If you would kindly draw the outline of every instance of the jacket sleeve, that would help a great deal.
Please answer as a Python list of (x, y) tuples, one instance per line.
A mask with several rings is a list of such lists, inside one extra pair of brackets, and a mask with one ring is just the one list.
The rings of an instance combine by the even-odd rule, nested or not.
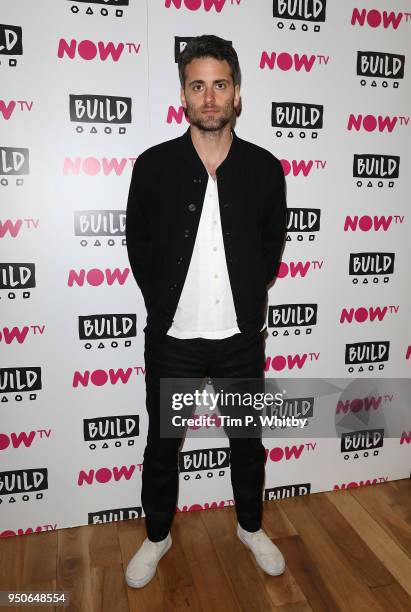
[(147, 204), (145, 199), (143, 186), (145, 181), (143, 160), (137, 159), (134, 164), (128, 197), (126, 215), (126, 227), (125, 231), (127, 251), (131, 269), (135, 279), (143, 294), (145, 294), (146, 278), (146, 261), (149, 245), (150, 237), (148, 220), (145, 212)]
[(265, 259), (266, 286), (273, 280), (276, 275), (281, 259), (282, 251), (286, 236), (287, 216), (286, 193), (286, 186), (284, 172), (281, 163), (275, 158), (275, 164), (270, 173), (268, 193), (267, 211), (262, 233), (264, 261)]

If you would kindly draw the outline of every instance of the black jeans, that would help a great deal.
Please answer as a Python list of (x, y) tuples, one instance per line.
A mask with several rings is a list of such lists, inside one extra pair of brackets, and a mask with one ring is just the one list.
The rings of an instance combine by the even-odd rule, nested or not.
[[(220, 378), (262, 378), (264, 374), (265, 348), (265, 331), (252, 336), (240, 333), (225, 339), (212, 340), (200, 338), (190, 339), (179, 339), (166, 335), (158, 336), (147, 327), (145, 331), (145, 361), (146, 403), (149, 420), (147, 443), (144, 453), (141, 498), (144, 511), (148, 539), (157, 542), (165, 538), (170, 530), (178, 499), (178, 453), (184, 440), (180, 438), (160, 438), (160, 378), (190, 378), (203, 379), (207, 376)], [(248, 531), (256, 531), (261, 528), (262, 514), (262, 499), (265, 471), (265, 450), (260, 437), (248, 438), (229, 437), (231, 478), (237, 518), (241, 526)]]

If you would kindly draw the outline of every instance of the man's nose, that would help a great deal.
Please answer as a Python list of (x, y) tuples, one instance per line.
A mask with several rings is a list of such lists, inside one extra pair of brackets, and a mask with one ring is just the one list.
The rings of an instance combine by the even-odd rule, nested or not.
[(205, 102), (210, 103), (210, 102), (214, 102), (215, 98), (215, 92), (213, 87), (211, 86), (205, 88)]

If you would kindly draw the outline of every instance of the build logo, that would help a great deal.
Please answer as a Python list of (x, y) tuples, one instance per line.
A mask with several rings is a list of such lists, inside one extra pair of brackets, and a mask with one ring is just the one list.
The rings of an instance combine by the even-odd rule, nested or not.
[(130, 338), (136, 338), (136, 314), (93, 314), (78, 317), (79, 339), (85, 342), (84, 347), (88, 350), (93, 348), (102, 349), (109, 347), (114, 348), (123, 347), (127, 348), (131, 346), (131, 342)]
[(368, 153), (362, 154), (354, 154), (353, 163), (353, 177), (358, 179), (355, 184), (359, 188), (364, 186), (368, 188), (378, 187), (379, 189), (386, 187), (393, 188), (395, 184), (394, 179), (399, 179), (400, 156)]
[(31, 468), (29, 469), (20, 469), (0, 472), (0, 504), (5, 503), (14, 504), (18, 502), (24, 502), (44, 499), (44, 491), (48, 490), (48, 472), (47, 468)]
[(230, 464), (229, 458), (230, 454), (229, 448), (221, 447), (216, 448), (202, 449), (179, 452), (179, 470), (183, 475), (183, 480), (190, 480), (191, 478), (195, 480), (200, 480), (205, 477), (209, 479), (216, 477), (223, 477)]
[(17, 67), (17, 58), (23, 54), (22, 28), (19, 26), (0, 24), (0, 68), (6, 66), (13, 67)]
[(319, 32), (322, 24), (326, 21), (326, 0), (273, 0), (273, 16), (276, 21), (277, 28), (282, 29), (286, 28), (291, 31), (295, 31), (299, 29), (303, 31), (310, 31)]
[(382, 87), (387, 89), (390, 85), (395, 89), (399, 89), (400, 80), (404, 79), (405, 55), (396, 54), (372, 51), (357, 51), (357, 75), (361, 78), (360, 82), (361, 86)]
[(25, 183), (23, 177), (29, 174), (29, 149), (5, 146), (0, 146), (0, 183), (3, 187), (13, 183), (17, 186), (21, 186)]
[(64, 0), (70, 3), (70, 13), (90, 16), (99, 15), (105, 17), (115, 17), (120, 18), (124, 16), (124, 9), (118, 7), (128, 7), (129, 3), (129, 0)]
[(341, 451), (344, 455), (345, 460), (364, 458), (371, 456), (377, 456), (379, 453), (379, 449), (383, 447), (384, 439), (384, 429), (372, 429), (368, 430), (356, 431), (346, 433), (341, 434)]
[(380, 371), (384, 370), (385, 366), (389, 359), (390, 341), (366, 341), (356, 343), (346, 344), (345, 357), (345, 361), (349, 373), (356, 373)]
[(37, 391), (42, 389), (41, 367), (32, 366), (34, 367), (12, 367), (0, 368), (0, 404), (8, 403), (12, 398), (17, 402), (22, 402), (26, 397), (29, 401), (33, 401), (37, 399)]
[(292, 335), (297, 336), (302, 334), (306, 335), (310, 335), (314, 326), (317, 324), (317, 318), (318, 304), (313, 303), (311, 304), (287, 304), (269, 305), (268, 310), (268, 314), (267, 325), (269, 330), (274, 328), (270, 335), (274, 336), (288, 336)]
[(381, 283), (387, 284), (390, 280), (394, 272), (395, 253), (379, 252), (364, 252), (360, 253), (350, 253), (349, 262), (349, 274), (352, 278), (352, 284), (371, 284), (378, 285)]
[(134, 506), (136, 507), (131, 507), (111, 509), (107, 509), (88, 513), (88, 524), (99, 524), (111, 522), (115, 522), (125, 520), (140, 518), (142, 517), (142, 506)]
[(83, 427), (84, 439), (87, 443), (90, 450), (97, 450), (122, 447), (124, 443), (127, 446), (133, 446), (135, 442), (134, 438), (139, 436), (139, 415), (134, 414), (132, 415), (123, 415), (109, 416), (87, 419), (83, 419)]
[(296, 496), (308, 495), (311, 491), (311, 483), (303, 483), (301, 484), (294, 484), (278, 486), (273, 488), (265, 489), (264, 496), (264, 500), (267, 501), (283, 499)]
[(291, 242), (295, 241), (302, 242), (308, 241), (311, 242), (315, 240), (320, 230), (320, 226), (321, 210), (312, 208), (287, 208), (287, 242)]
[(0, 263), (0, 299), (8, 299), (12, 300), (21, 299), (29, 299), (32, 292), (29, 290), (36, 287), (35, 263)]
[(81, 237), (80, 244), (83, 247), (92, 246), (96, 247), (107, 246), (125, 246), (126, 242), (125, 235), (126, 211), (122, 210), (87, 210), (83, 211), (74, 211), (74, 236)]
[(272, 127), (277, 128), (275, 133), (276, 137), (281, 137), (286, 133), (287, 138), (293, 138), (297, 135), (303, 139), (307, 137), (315, 140), (318, 136), (318, 131), (323, 128), (323, 120), (324, 108), (322, 105), (287, 102), (272, 102), (271, 119)]
[[(110, 134), (115, 133), (121, 135), (126, 134), (126, 126), (132, 122), (132, 103), (131, 98), (115, 96), (86, 94), (81, 95), (69, 94), (69, 101), (70, 121), (77, 123), (76, 128), (77, 133), (97, 134), (98, 133)], [(96, 124), (103, 124), (104, 128), (96, 127)]]

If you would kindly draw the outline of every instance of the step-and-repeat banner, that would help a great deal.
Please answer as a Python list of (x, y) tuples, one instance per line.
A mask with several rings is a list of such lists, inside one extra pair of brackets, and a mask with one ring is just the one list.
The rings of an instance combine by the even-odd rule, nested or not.
[[(380, 483), (410, 476), (410, 427), (389, 435), (389, 421), (398, 388), (392, 384), (386, 392), (366, 379), (409, 378), (411, 360), (409, 198), (411, 186), (411, 4), (405, 0), (2, 0), (0, 20), (0, 459), (0, 536), (6, 536), (143, 516), (140, 497), (143, 452), (147, 433), (143, 348), (146, 311), (130, 269), (125, 248), (125, 209), (133, 164), (147, 147), (182, 134), (189, 126), (180, 105), (176, 60), (191, 36), (214, 33), (232, 42), (238, 53), (242, 70), (242, 112), (235, 127), (238, 135), (268, 149), (282, 161), (287, 180), (289, 215), (287, 241), (277, 279), (269, 291), (267, 319), (266, 376), (273, 379), (338, 377), (340, 393), (330, 393), (326, 406), (335, 421), (336, 436), (264, 437), (267, 455), (264, 499)], [(227, 438), (187, 438), (180, 457), (180, 489), (177, 512), (233, 505)], [(277, 414), (281, 416), (322, 416), (308, 387), (286, 401)], [(340, 380), (350, 379), (344, 392)]]

